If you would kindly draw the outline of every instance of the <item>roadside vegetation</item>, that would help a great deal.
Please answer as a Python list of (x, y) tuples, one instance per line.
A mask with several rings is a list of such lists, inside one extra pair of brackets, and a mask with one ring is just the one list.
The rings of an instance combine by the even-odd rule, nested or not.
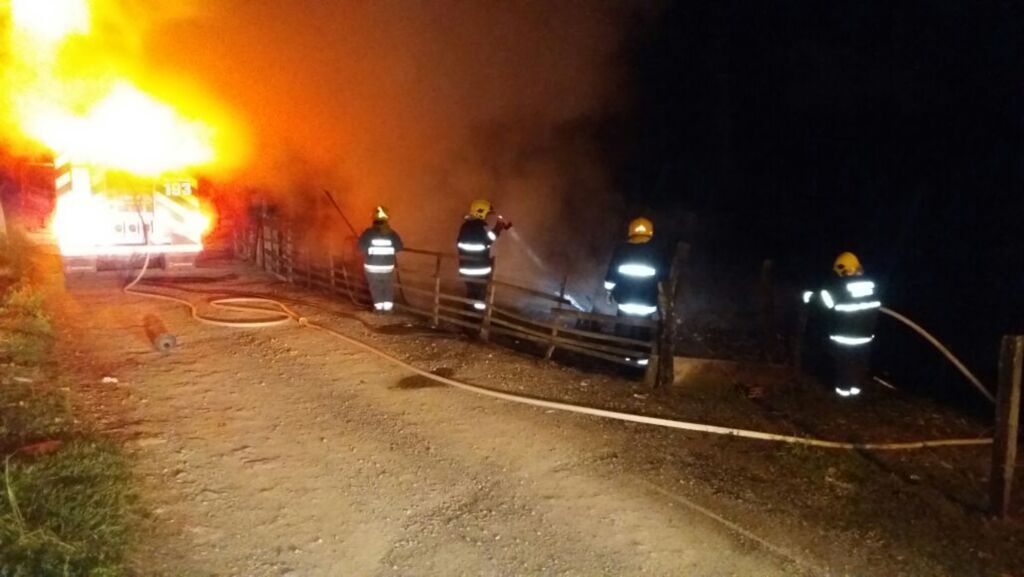
[(118, 445), (90, 431), (87, 425), (77, 422), (54, 358), (52, 329), (41, 291), (27, 277), (27, 260), (22, 243), (4, 241), (0, 251), (0, 289), (3, 295), (0, 310), (0, 454), (3, 458), (0, 482), (0, 577), (33, 577), (66, 576), (112, 577), (125, 574), (124, 566), (131, 539), (131, 521), (134, 501), (130, 462)]

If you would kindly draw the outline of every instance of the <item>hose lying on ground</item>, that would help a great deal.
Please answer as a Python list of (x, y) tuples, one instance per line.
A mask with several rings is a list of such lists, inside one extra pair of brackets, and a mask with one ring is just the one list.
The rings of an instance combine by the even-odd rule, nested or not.
[(973, 373), (970, 372), (957, 357), (935, 338), (921, 327), (903, 315), (885, 307), (880, 307), (880, 312), (889, 316), (901, 322), (919, 334), (940, 351), (971, 383), (975, 388), (991, 402), (995, 403), (995, 398)]
[[(522, 396), (490, 389), (441, 376), (415, 366), (378, 348), (328, 327), (310, 322), (283, 303), (272, 299), (259, 297), (241, 297), (210, 300), (210, 306), (220, 309), (271, 316), (266, 320), (224, 320), (202, 316), (191, 301), (165, 295), (134, 290), (134, 286), (142, 279), (148, 265), (148, 256), (142, 271), (135, 280), (123, 289), (127, 294), (179, 303), (189, 308), (192, 318), (205, 324), (224, 327), (253, 328), (277, 326), (294, 321), (300, 325), (328, 333), (355, 347), (373, 354), (422, 377), (462, 390), (506, 401), (538, 407), (623, 421), (689, 431), (824, 448), (856, 450), (904, 450), (941, 447), (990, 445), (992, 438), (947, 439), (891, 443), (851, 443), (792, 436), (633, 414)], [(263, 304), (274, 308), (270, 309), (254, 305)]]
[[(300, 319), (299, 315), (280, 302), (258, 297), (236, 297), (216, 299), (209, 301), (211, 308), (236, 312), (256, 313), (266, 318), (256, 319), (218, 319), (201, 315), (196, 307), (191, 301), (171, 296), (155, 293), (140, 291), (134, 288), (142, 279), (148, 269), (151, 256), (147, 253), (140, 273), (127, 285), (122, 289), (124, 293), (143, 297), (163, 300), (184, 305), (190, 310), (191, 317), (201, 323), (215, 326), (237, 328), (261, 328), (284, 325)], [(241, 306), (245, 304), (253, 305), (260, 303), (276, 308), (266, 308), (254, 306)]]

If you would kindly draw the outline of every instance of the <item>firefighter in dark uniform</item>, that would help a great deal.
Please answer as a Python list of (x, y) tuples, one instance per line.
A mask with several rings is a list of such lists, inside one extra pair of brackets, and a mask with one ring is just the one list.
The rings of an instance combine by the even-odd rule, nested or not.
[[(664, 267), (660, 253), (653, 241), (653, 224), (648, 218), (637, 218), (630, 222), (628, 241), (617, 248), (610, 263), (605, 279), (604, 287), (609, 293), (609, 302), (614, 301), (619, 315), (638, 318), (649, 318), (658, 311), (658, 282), (662, 280)], [(641, 335), (637, 327), (630, 327), (629, 336), (644, 339), (650, 335)], [(639, 359), (636, 363), (642, 366), (647, 364), (647, 359)]]
[(859, 259), (853, 253), (845, 252), (838, 256), (834, 263), (833, 269), (836, 274), (823, 289), (816, 293), (809, 291), (804, 293), (804, 303), (820, 302), (826, 311), (830, 355), (833, 360), (833, 380), (836, 393), (842, 397), (853, 397), (859, 395), (869, 376), (871, 345), (874, 340), (878, 311), (881, 306), (876, 285), (872, 280), (865, 276)]
[(375, 312), (382, 313), (390, 313), (394, 306), (394, 297), (393, 276), (396, 263), (396, 254), (403, 249), (402, 239), (389, 225), (390, 216), (386, 208), (381, 205), (375, 208), (373, 225), (364, 231), (358, 241), (364, 256), (364, 268)]
[(459, 272), (465, 281), (467, 289), (467, 298), (472, 301), (472, 307), (479, 312), (486, 309), (485, 301), (488, 281), (493, 277), (493, 260), (491, 254), (491, 247), (503, 230), (511, 228), (511, 224), (506, 222), (499, 216), (498, 221), (493, 228), (488, 225), (486, 218), (494, 212), (491, 203), (485, 200), (476, 200), (471, 203), (470, 209), (460, 229), (457, 240), (457, 248), (459, 256)]

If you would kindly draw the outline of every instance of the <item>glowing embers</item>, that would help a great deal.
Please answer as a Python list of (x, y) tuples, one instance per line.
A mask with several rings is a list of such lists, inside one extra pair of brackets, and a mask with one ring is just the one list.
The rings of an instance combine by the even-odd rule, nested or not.
[(632, 316), (646, 316), (654, 314), (657, 310), (657, 306), (647, 305), (636, 303), (623, 303), (618, 305), (618, 309), (624, 314)]
[(654, 267), (648, 265), (635, 263), (628, 263), (619, 266), (617, 270), (621, 274), (629, 277), (640, 278), (651, 278), (653, 277), (658, 273)]

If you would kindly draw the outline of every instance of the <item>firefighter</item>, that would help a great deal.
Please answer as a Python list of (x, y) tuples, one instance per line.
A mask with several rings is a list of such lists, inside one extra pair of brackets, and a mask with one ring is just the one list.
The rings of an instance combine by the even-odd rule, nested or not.
[(382, 206), (377, 206), (373, 218), (373, 225), (365, 230), (359, 238), (359, 244), (364, 256), (364, 268), (375, 312), (380, 313), (390, 313), (394, 306), (394, 298), (393, 275), (396, 263), (396, 254), (403, 249), (402, 239), (389, 225), (390, 218), (388, 210)]
[(476, 200), (471, 203), (469, 212), (465, 217), (457, 238), (457, 248), (459, 256), (459, 272), (465, 281), (467, 289), (467, 298), (472, 301), (472, 307), (479, 312), (486, 309), (485, 301), (488, 282), (493, 274), (493, 261), (490, 251), (492, 245), (503, 231), (512, 228), (500, 215), (494, 227), (488, 225), (487, 218), (495, 212), (490, 202), (485, 200)]
[(820, 292), (806, 291), (803, 296), (804, 303), (819, 301), (826, 311), (830, 355), (833, 360), (833, 379), (836, 393), (842, 397), (853, 397), (859, 395), (869, 375), (871, 345), (874, 339), (878, 311), (881, 306), (875, 283), (864, 275), (863, 268), (857, 256), (849, 252), (844, 252), (837, 257), (833, 266), (834, 276)]
[(628, 241), (617, 248), (610, 263), (603, 287), (609, 292), (609, 301), (614, 300), (619, 314), (626, 316), (649, 317), (657, 311), (658, 283), (662, 276), (660, 256), (653, 242), (653, 224), (649, 219), (640, 217), (630, 222)]
[[(605, 278), (604, 287), (608, 294), (609, 303), (614, 302), (620, 316), (639, 318), (649, 318), (658, 311), (658, 283), (662, 279), (664, 267), (658, 250), (653, 240), (654, 226), (649, 219), (641, 217), (630, 222), (628, 229), (628, 240), (617, 248), (612, 258)], [(642, 327), (626, 326), (619, 329), (621, 333), (625, 328), (625, 336), (642, 340), (648, 340), (651, 332)], [(641, 358), (635, 361), (639, 365), (645, 367), (649, 360)]]

